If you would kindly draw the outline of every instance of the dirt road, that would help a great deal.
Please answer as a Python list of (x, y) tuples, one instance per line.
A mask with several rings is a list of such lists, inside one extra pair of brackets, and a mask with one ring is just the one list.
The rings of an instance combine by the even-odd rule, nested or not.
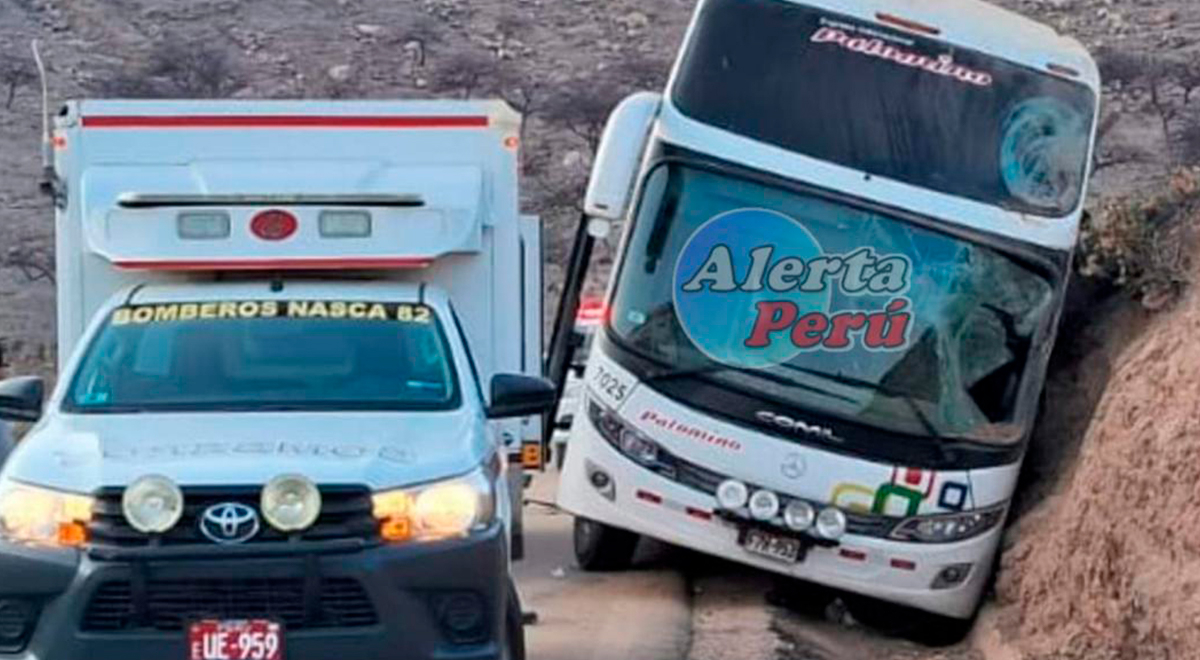
[(672, 554), (663, 547), (647, 542), (639, 550), (635, 571), (611, 574), (589, 574), (580, 572), (574, 564), (571, 517), (541, 503), (553, 502), (557, 475), (541, 475), (526, 495), (531, 501), (525, 512), (526, 558), (514, 567), (525, 610), (537, 613), (537, 623), (526, 628), (529, 657), (534, 660), (679, 660), (686, 657), (690, 636), (690, 607), (684, 576), (669, 565)]

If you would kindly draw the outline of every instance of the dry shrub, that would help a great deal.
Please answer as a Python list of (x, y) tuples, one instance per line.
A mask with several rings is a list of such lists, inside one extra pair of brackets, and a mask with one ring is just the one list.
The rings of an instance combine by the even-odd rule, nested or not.
[(1195, 221), (1200, 215), (1200, 168), (1180, 169), (1173, 175), (1165, 189), (1156, 193), (1115, 197), (1104, 201), (1084, 223), (1081, 233), (1079, 260), (1081, 275), (1106, 280), (1135, 296), (1149, 309), (1160, 309), (1173, 300), (1191, 280), (1191, 247), (1193, 243)]

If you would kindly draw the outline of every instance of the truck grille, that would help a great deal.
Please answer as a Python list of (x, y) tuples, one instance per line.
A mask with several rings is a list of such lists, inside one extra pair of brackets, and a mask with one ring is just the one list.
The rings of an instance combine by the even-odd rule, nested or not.
[(188, 579), (182, 580), (147, 580), (145, 587), (145, 611), (142, 617), (137, 616), (132, 582), (126, 580), (103, 583), (94, 593), (85, 611), (81, 627), (87, 632), (119, 632), (145, 630), (178, 631), (191, 622), (202, 619), (268, 619), (284, 623), (288, 630), (343, 627), (364, 627), (378, 624), (378, 617), (366, 591), (358, 581), (348, 578), (325, 578), (320, 580), (312, 613), (306, 612), (305, 583), (304, 578), (260, 579), (237, 580)]
[[(185, 488), (184, 492), (185, 510), (180, 522), (166, 534), (154, 539), (133, 529), (123, 517), (121, 501), (122, 489), (111, 489), (101, 492), (96, 501), (93, 518), (89, 526), (89, 537), (93, 546), (102, 547), (136, 548), (151, 545), (171, 546), (214, 543), (200, 532), (199, 523), (201, 515), (211, 506), (224, 503), (240, 503), (258, 510), (260, 488)], [(323, 541), (349, 539), (376, 539), (378, 527), (372, 513), (372, 502), (369, 490), (359, 487), (322, 487), (322, 511), (317, 521), (312, 527), (297, 535), (289, 535), (276, 531), (262, 520), (259, 533), (245, 545), (285, 542), (292, 538), (307, 541)]]

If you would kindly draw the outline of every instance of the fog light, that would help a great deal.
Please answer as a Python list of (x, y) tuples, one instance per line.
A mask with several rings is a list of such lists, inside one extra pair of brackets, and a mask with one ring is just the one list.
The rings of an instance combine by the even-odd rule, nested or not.
[(616, 496), (615, 487), (615, 483), (609, 474), (590, 460), (585, 460), (585, 469), (589, 483), (603, 496), (610, 501), (615, 501)]
[(934, 579), (931, 585), (931, 589), (948, 589), (959, 585), (965, 581), (969, 576), (973, 565), (968, 563), (950, 565), (943, 568)]
[(479, 642), (486, 638), (487, 632), (485, 607), (481, 598), (477, 594), (464, 592), (441, 597), (436, 607), (438, 619), (449, 638), (455, 643), (462, 644)]
[(719, 505), (724, 509), (729, 510), (734, 510), (739, 509), (746, 505), (749, 498), (749, 493), (747, 485), (737, 480), (727, 480), (720, 484), (716, 494)]
[(319, 516), (322, 504), (320, 492), (316, 485), (306, 477), (298, 475), (285, 475), (272, 479), (263, 489), (260, 503), (263, 516), (271, 526), (277, 530), (285, 533), (302, 531), (312, 526)]
[(847, 520), (845, 514), (838, 509), (833, 507), (828, 507), (820, 512), (817, 517), (815, 522), (817, 534), (827, 539), (834, 540), (838, 539), (844, 535), (847, 525)]
[(774, 518), (777, 514), (779, 510), (780, 504), (778, 497), (775, 493), (765, 490), (758, 490), (750, 497), (749, 504), (750, 513), (753, 518), (760, 521), (768, 521)]
[(176, 484), (165, 477), (157, 476), (145, 476), (135, 481), (125, 489), (122, 499), (122, 507), (125, 518), (134, 529), (145, 534), (160, 534), (168, 531), (176, 525), (182, 516), (184, 507), (182, 492)]
[(321, 211), (319, 218), (319, 231), (321, 236), (325, 238), (366, 238), (371, 236), (372, 230), (372, 219), (370, 213), (363, 211)]
[(186, 240), (214, 240), (228, 238), (230, 234), (230, 217), (226, 212), (188, 212), (180, 213), (177, 218), (177, 231), (180, 238)]
[(0, 603), (0, 652), (12, 653), (21, 652), (31, 632), (35, 616), (35, 608), (31, 602), (21, 599), (2, 599)]
[(784, 511), (784, 521), (788, 528), (797, 532), (801, 532), (806, 531), (811, 528), (814, 523), (816, 513), (813, 507), (806, 502), (797, 500), (788, 504)]

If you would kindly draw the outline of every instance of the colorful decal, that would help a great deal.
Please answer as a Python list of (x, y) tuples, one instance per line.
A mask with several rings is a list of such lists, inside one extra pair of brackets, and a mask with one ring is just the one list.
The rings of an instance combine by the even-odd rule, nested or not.
[(675, 267), (674, 300), (678, 318), (691, 341), (712, 360), (740, 368), (761, 368), (781, 364), (806, 351), (841, 352), (857, 347), (870, 351), (899, 351), (909, 346), (913, 303), (906, 296), (911, 284), (913, 263), (906, 254), (880, 254), (868, 246), (841, 253), (827, 253), (806, 226), (781, 213), (764, 209), (742, 209), (718, 215), (695, 231), (681, 251)]
[(278, 318), (303, 319), (348, 319), (427, 324), (433, 321), (433, 311), (425, 305), (363, 302), (357, 301), (227, 301), (223, 302), (177, 303), (120, 307), (113, 312), (111, 324), (117, 326), (200, 320), (220, 320)]
[(897, 37), (866, 28), (823, 20), (824, 26), (818, 29), (811, 38), (813, 44), (835, 44), (852, 52), (889, 61), (904, 66), (955, 79), (967, 84), (984, 87), (993, 85), (993, 77), (990, 73), (974, 70), (956, 63), (952, 55), (948, 53), (932, 57), (908, 50)]
[(859, 513), (904, 517), (918, 515), (922, 504), (929, 501), (934, 492), (938, 491), (936, 502), (939, 508), (951, 511), (960, 511), (966, 508), (969, 492), (969, 485), (954, 481), (944, 481), (939, 489), (935, 488), (938, 475), (933, 471), (908, 468), (894, 468), (890, 481), (874, 489), (857, 484), (845, 483), (835, 486), (831, 498), (831, 503), (847, 510)]

